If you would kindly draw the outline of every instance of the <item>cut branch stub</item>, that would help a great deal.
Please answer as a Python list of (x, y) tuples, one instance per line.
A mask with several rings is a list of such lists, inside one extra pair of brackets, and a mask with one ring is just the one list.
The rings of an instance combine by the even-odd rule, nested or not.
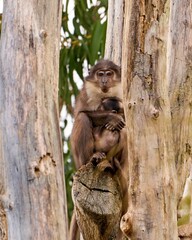
[(102, 168), (103, 164), (98, 164), (95, 168), (90, 162), (88, 164), (80, 168), (75, 175), (73, 185), (72, 192), (76, 215), (77, 221), (81, 232), (83, 236), (84, 240), (100, 240), (117, 239), (117, 237), (120, 233), (119, 224), (122, 213), (122, 195), (118, 177), (117, 175), (112, 173), (108, 168)]

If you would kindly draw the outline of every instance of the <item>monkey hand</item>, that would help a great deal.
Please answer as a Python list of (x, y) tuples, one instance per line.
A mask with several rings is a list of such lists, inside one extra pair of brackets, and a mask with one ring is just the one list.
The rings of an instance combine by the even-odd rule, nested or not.
[(120, 131), (121, 130), (125, 127), (125, 123), (123, 117), (119, 115), (116, 114), (105, 126), (106, 129), (112, 131), (116, 130)]
[(97, 152), (93, 154), (91, 158), (91, 161), (94, 166), (97, 166), (99, 163), (100, 162), (104, 159), (106, 158), (106, 157), (105, 153), (101, 152)]

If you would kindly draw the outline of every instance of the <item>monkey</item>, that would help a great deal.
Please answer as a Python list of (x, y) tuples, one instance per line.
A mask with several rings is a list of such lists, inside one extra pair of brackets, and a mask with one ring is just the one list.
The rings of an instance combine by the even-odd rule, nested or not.
[[(115, 147), (119, 145), (122, 146), (120, 142), (121, 137), (120, 136), (120, 132), (125, 125), (123, 121), (115, 130), (110, 126), (104, 124), (100, 125), (104, 122), (104, 118), (97, 118), (97, 115), (95, 117), (95, 111), (84, 111), (90, 119), (92, 123), (93, 130), (94, 145), (94, 149), (95, 153), (91, 156), (90, 161), (96, 166), (99, 162), (108, 157), (110, 161), (104, 161), (102, 165), (102, 169), (106, 169), (111, 171), (113, 173), (122, 171), (119, 166), (120, 164), (117, 159), (109, 156), (110, 155), (114, 155), (116, 150)], [(105, 98), (101, 100), (101, 103), (96, 111), (97, 114), (100, 112), (104, 112), (108, 114), (112, 112), (116, 114), (120, 114), (124, 120), (124, 115), (122, 102), (120, 98), (114, 97), (109, 98)], [(79, 233), (75, 214), (73, 213), (71, 222), (70, 226), (70, 240), (76, 240)], [(122, 184), (123, 174), (117, 174), (120, 176), (119, 180), (121, 186)], [(118, 153), (123, 150), (121, 148), (117, 150)], [(112, 149), (111, 154), (106, 154)], [(124, 189), (121, 190), (124, 191)]]
[(98, 110), (99, 106), (101, 105), (102, 99), (112, 97), (116, 97), (121, 98), (122, 94), (120, 67), (116, 65), (116, 64), (109, 60), (100, 60), (95, 66), (90, 69), (89, 75), (85, 79), (82, 90), (80, 92), (77, 98), (74, 111), (74, 122), (70, 139), (74, 162), (77, 170), (78, 169), (89, 161), (94, 152), (94, 146), (93, 127), (100, 126), (106, 126), (107, 129), (120, 130), (124, 124), (124, 120), (121, 115), (113, 112)]
[[(107, 124), (96, 127), (95, 128), (93, 124), (94, 149), (94, 153), (91, 159), (93, 162), (97, 162), (98, 164), (98, 160), (102, 160), (101, 159), (114, 157), (122, 151), (124, 145), (125, 144), (121, 143), (125, 141), (126, 135), (125, 130), (123, 129), (125, 125), (123, 121), (120, 126), (115, 129), (109, 125)], [(120, 99), (116, 97), (110, 97), (112, 98), (107, 98), (103, 99), (97, 111), (113, 112), (114, 113), (121, 114), (124, 120), (124, 114), (123, 107), (121, 99)], [(88, 116), (91, 117), (92, 113), (87, 113)], [(94, 125), (96, 120), (91, 119)], [(118, 157), (120, 160), (120, 155)]]
[[(101, 159), (106, 158), (111, 163), (106, 165), (106, 168), (111, 170), (118, 175), (122, 193), (123, 197), (123, 205), (122, 214), (125, 214), (128, 205), (127, 198), (128, 198), (127, 191), (128, 187), (125, 175), (124, 169), (127, 169), (127, 163), (126, 159), (127, 155), (127, 149), (125, 145), (127, 141), (126, 135), (126, 131), (124, 128), (125, 125), (121, 124), (121, 129), (117, 130), (110, 129), (110, 130), (103, 126), (99, 127), (93, 128), (94, 141), (95, 145), (95, 152), (92, 157), (91, 161), (97, 161)], [(114, 97), (103, 99), (101, 104), (98, 109), (99, 110), (112, 112), (120, 115), (124, 118), (124, 112), (123, 105), (121, 99)], [(104, 166), (105, 169), (105, 163)]]
[[(117, 145), (121, 149), (115, 152), (115, 156), (110, 156), (118, 172), (122, 173), (127, 157), (125, 135), (121, 133), (125, 125), (122, 109), (122, 104), (120, 108), (120, 101), (116, 98), (120, 99), (122, 95), (121, 79), (120, 74), (120, 68), (110, 60), (101, 60), (91, 69), (89, 74), (85, 79), (83, 87), (77, 99), (74, 111), (74, 123), (70, 140), (71, 142), (71, 147), (75, 164), (77, 169), (91, 160), (94, 164), (96, 158), (96, 163), (106, 157), (107, 153)], [(75, 240), (75, 235), (72, 228), (71, 232), (73, 237), (69, 238)], [(125, 182), (124, 178), (120, 176), (120, 182)], [(74, 225), (76, 228), (76, 223)]]

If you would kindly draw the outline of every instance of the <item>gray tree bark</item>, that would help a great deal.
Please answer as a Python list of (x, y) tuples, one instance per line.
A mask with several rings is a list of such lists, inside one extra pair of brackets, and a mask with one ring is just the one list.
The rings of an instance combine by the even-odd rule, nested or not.
[(14, 1), (6, 0), (4, 4), (3, 21), (0, 50), (0, 162), (0, 229), (1, 239), (17, 240), (36, 239), (50, 239), (52, 240), (67, 239), (67, 214), (63, 163), (62, 154), (62, 148), (59, 123), (58, 102), (58, 81), (60, 30), (61, 14), (61, 1), (43, 1), (22, 0)]

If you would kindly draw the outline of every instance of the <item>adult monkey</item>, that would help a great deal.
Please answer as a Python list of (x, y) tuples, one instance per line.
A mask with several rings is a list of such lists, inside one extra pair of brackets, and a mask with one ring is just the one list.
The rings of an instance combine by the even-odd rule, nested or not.
[(94, 144), (93, 129), (93, 125), (98, 126), (106, 126), (107, 129), (112, 130), (121, 130), (124, 126), (124, 120), (121, 115), (112, 112), (98, 111), (98, 109), (102, 102), (104, 98), (116, 97), (121, 98), (122, 96), (121, 76), (120, 71), (120, 67), (115, 64), (111, 61), (107, 60), (100, 60), (95, 66), (91, 68), (89, 75), (85, 79), (85, 81), (82, 89), (77, 99), (75, 108), (74, 113), (74, 123), (71, 136), (71, 145), (73, 156), (75, 163), (76, 169), (80, 168), (82, 165), (87, 163), (94, 154)]
[[(99, 130), (99, 134), (104, 141), (105, 139), (105, 135), (103, 136), (104, 133), (107, 133), (105, 129), (115, 132), (116, 130), (121, 135), (120, 130), (125, 126), (123, 117), (115, 112), (111, 111), (106, 111), (105, 107), (105, 103), (103, 99), (107, 99), (115, 97), (120, 99), (122, 96), (122, 90), (121, 83), (120, 68), (115, 64), (111, 61), (107, 60), (101, 60), (91, 69), (90, 73), (86, 78), (82, 89), (77, 99), (74, 114), (75, 121), (73, 127), (71, 138), (71, 145), (74, 159), (75, 163), (77, 169), (90, 160), (95, 158), (95, 144), (98, 146), (100, 143), (100, 139), (96, 137), (96, 133), (93, 133), (97, 127), (102, 127), (103, 129)], [(121, 151), (121, 154), (115, 160), (115, 166), (118, 170), (120, 169), (120, 182), (122, 178), (121, 174), (121, 168), (124, 168), (127, 157), (126, 146), (126, 141), (122, 141), (119, 143), (115, 139), (114, 143), (120, 145)], [(73, 213), (71, 233), (70, 239), (76, 239), (77, 225), (76, 220)], [(96, 158), (101, 159), (102, 155), (98, 156), (97, 154)], [(111, 134), (106, 136), (107, 141)], [(94, 134), (95, 134), (96, 139), (96, 143), (95, 141)], [(123, 179), (122, 183), (126, 183)], [(115, 151), (114, 155), (118, 154)], [(104, 109), (100, 109), (102, 106)], [(105, 155), (102, 156), (105, 158)], [(110, 156), (111, 158), (114, 156)], [(123, 144), (125, 145), (121, 146)]]

